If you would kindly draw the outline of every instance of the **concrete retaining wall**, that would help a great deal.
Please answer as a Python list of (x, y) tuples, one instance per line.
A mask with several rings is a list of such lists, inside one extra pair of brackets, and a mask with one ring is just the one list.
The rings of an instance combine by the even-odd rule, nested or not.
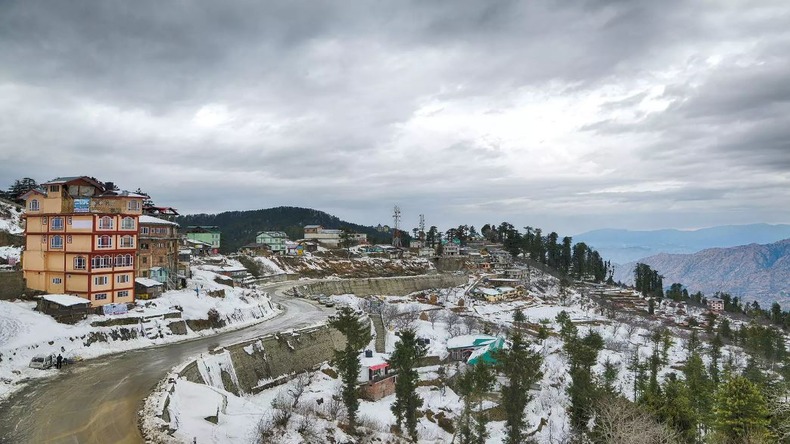
[(434, 288), (444, 288), (453, 287), (467, 283), (468, 279), (467, 275), (452, 275), (438, 274), (433, 275), (402, 277), (357, 279), (349, 279), (334, 281), (327, 281), (311, 283), (300, 287), (296, 287), (298, 292), (303, 295), (312, 295), (323, 294), (327, 295), (348, 294), (354, 294), (358, 296), (379, 295), (404, 295), (414, 292)]
[[(344, 336), (336, 330), (325, 326), (302, 330), (291, 333), (281, 333), (229, 346), (222, 349), (229, 351), (233, 369), (235, 370), (239, 391), (246, 393), (256, 393), (259, 385), (288, 374), (316, 369), (321, 363), (333, 359), (335, 349), (342, 349), (345, 345)], [(181, 376), (190, 381), (206, 384), (199, 372), (197, 362), (193, 361), (180, 372)], [(225, 388), (233, 391), (227, 383)]]

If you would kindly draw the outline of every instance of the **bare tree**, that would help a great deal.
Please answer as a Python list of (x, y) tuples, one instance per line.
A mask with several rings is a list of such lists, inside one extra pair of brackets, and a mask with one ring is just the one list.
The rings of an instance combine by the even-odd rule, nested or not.
[(394, 319), (398, 316), (399, 312), (398, 308), (391, 304), (384, 304), (381, 309), (381, 315), (384, 323), (388, 328), (392, 324)]
[(674, 444), (680, 442), (674, 432), (667, 426), (656, 421), (652, 416), (637, 405), (621, 397), (606, 398), (598, 403), (596, 409), (596, 424), (593, 432), (600, 441), (610, 444)]
[(464, 325), (465, 325), (467, 330), (467, 334), (471, 334), (473, 331), (478, 329), (479, 323), (478, 319), (476, 317), (472, 316), (466, 316), (463, 320)]
[(444, 316), (442, 310), (438, 309), (436, 310), (428, 310), (426, 313), (427, 316), (432, 328), (435, 328), (435, 323), (437, 320), (441, 320)]
[(459, 325), (461, 321), (461, 318), (459, 314), (453, 311), (449, 311), (444, 318), (445, 324), (446, 322), (448, 332), (452, 336), (458, 336), (460, 333), (459, 329)]

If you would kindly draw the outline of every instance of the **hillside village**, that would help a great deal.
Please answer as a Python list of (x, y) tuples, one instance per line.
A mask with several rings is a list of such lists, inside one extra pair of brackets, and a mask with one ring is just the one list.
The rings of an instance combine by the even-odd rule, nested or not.
[[(635, 420), (649, 442), (701, 442), (721, 432), (712, 412), (722, 408), (718, 396), (739, 373), (762, 391), (763, 413), (753, 442), (786, 442), (790, 437), (788, 334), (781, 329), (789, 316), (780, 312), (779, 323), (762, 318), (759, 311), (733, 312), (730, 299), (664, 294), (663, 284), (651, 289), (616, 285), (606, 264), (592, 248), (567, 245), (567, 260), (556, 241), (528, 245), (550, 245), (538, 257), (513, 247), (515, 229), (505, 226), (499, 236), (446, 236), (429, 243), (425, 232), (416, 232), (407, 245), (371, 244), (364, 233), (306, 223), (301, 237), (293, 239), (280, 229), (262, 230), (235, 252), (222, 254), (222, 232), (218, 226), (179, 226), (177, 209), (154, 205), (147, 194), (120, 190), (112, 183), (77, 176), (56, 178), (22, 195), (23, 206), (0, 201), (0, 232), (6, 233), (0, 255), (0, 399), (9, 399), (28, 382), (56, 375), (58, 370), (31, 368), (30, 362), (61, 354), (72, 365), (103, 355), (213, 335), (268, 322), (287, 311), (277, 301), (297, 300), (317, 309), (316, 322), (203, 352), (173, 366), (146, 400), (141, 415), (142, 433), (151, 442), (208, 442), (335, 443), (402, 442), (507, 442), (512, 431), (507, 394), (512, 375), (504, 365), (516, 349), (536, 365), (524, 377), (521, 442), (562, 443), (585, 437), (595, 442), (639, 442), (634, 435), (622, 436)], [(355, 353), (361, 370), (354, 381), (359, 398), (359, 421), (350, 426), (337, 356), (349, 341), (333, 322), (344, 315), (357, 320), (370, 334)], [(420, 357), (414, 363), (416, 394), (421, 401), (411, 439), (394, 414), (398, 378), (406, 378), (395, 362), (406, 340), (413, 340)], [(685, 399), (667, 398), (681, 380), (702, 377), (705, 390), (683, 387)], [(614, 402), (633, 416), (623, 419), (601, 405)], [(693, 403), (676, 412), (667, 412), (675, 401)], [(587, 350), (586, 365), (578, 364), (577, 350)], [(478, 388), (474, 378), (487, 378), (491, 380)]]

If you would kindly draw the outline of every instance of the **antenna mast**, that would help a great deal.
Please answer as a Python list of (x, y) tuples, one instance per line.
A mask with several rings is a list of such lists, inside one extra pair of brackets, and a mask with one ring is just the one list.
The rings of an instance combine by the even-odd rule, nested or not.
[(393, 238), (392, 243), (393, 247), (400, 248), (402, 247), (401, 238), (400, 224), (401, 216), (401, 211), (397, 204), (394, 208), (394, 212), (393, 216), (394, 222)]

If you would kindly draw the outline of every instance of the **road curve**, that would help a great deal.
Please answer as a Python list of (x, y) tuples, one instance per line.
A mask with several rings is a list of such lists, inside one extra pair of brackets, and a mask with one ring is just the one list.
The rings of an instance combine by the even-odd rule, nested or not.
[(27, 443), (43, 444), (48, 443), (143, 443), (138, 426), (138, 412), (144, 399), (159, 381), (164, 378), (172, 367), (195, 355), (221, 345), (227, 345), (287, 329), (304, 327), (325, 320), (330, 312), (304, 300), (281, 296), (282, 291), (295, 283), (281, 283), (264, 287), (285, 310), (283, 315), (250, 327), (213, 336), (105, 356), (66, 367), (60, 375), (43, 380), (35, 381), (0, 404), (0, 443), (16, 444)]

